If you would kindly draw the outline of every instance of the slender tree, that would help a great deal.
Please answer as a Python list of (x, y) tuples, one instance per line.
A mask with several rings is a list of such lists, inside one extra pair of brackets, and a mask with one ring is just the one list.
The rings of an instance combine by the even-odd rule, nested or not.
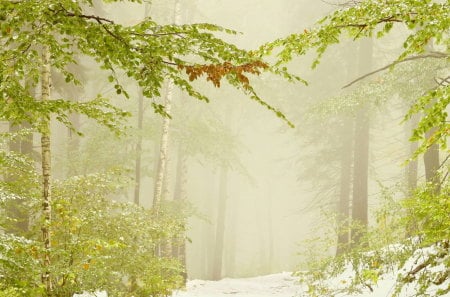
[[(44, 245), (44, 255), (42, 280), (46, 288), (47, 294), (51, 296), (52, 288), (52, 282), (50, 273), (51, 257), (51, 229), (50, 229), (52, 217), (51, 205), (52, 201), (51, 190), (51, 148), (50, 144), (51, 140), (50, 122), (50, 118), (43, 117), (41, 124), (41, 149), (43, 185), (43, 202), (42, 207), (43, 217), (42, 234)], [(42, 63), (41, 86), (41, 101), (48, 101), (50, 98), (50, 67), (51, 63), (50, 58), (50, 51), (48, 47), (44, 46), (42, 50)]]
[(212, 279), (217, 280), (221, 279), (222, 275), (223, 261), (224, 250), (225, 228), (225, 222), (227, 206), (227, 201), (228, 195), (227, 191), (228, 183), (228, 169), (224, 166), (220, 169), (219, 180), (219, 200), (217, 206), (217, 213), (216, 226), (215, 239), (214, 256), (212, 272)]
[[(49, 0), (45, 1), (0, 1), (0, 38), (3, 46), (0, 50), (0, 111), (1, 119), (16, 124), (28, 122), (41, 133), (42, 169), (42, 233), (43, 237), (42, 278), (48, 296), (52, 294), (52, 278), (51, 203), (51, 180), (50, 119), (54, 118), (71, 128), (70, 113), (84, 114), (120, 134), (123, 121), (130, 114), (111, 104), (103, 95), (80, 103), (69, 98), (52, 98), (50, 92), (50, 69), (62, 75), (66, 84), (83, 84), (68, 66), (88, 56), (93, 68), (103, 69), (99, 75), (109, 82), (118, 95), (128, 97), (127, 84), (122, 78), (123, 73), (141, 86), (144, 97), (154, 98), (160, 95), (161, 86), (164, 79), (171, 79), (174, 85), (196, 98), (208, 101), (207, 97), (198, 92), (189, 82), (204, 75), (218, 88), (224, 78), (234, 86), (244, 89), (252, 98), (284, 118), (282, 114), (259, 98), (250, 84), (247, 74), (258, 74), (263, 71), (271, 71), (263, 61), (252, 53), (238, 48), (214, 36), (214, 32), (234, 32), (209, 24), (179, 25), (160, 25), (148, 18), (134, 25), (124, 26), (104, 16), (90, 13), (98, 1)], [(41, 101), (29, 94), (22, 82), (28, 78), (35, 86), (40, 81)], [(168, 112), (162, 104), (152, 102), (152, 106), (157, 113), (167, 116)]]
[(338, 215), (339, 226), (338, 233), (337, 249), (336, 254), (340, 255), (347, 251), (350, 241), (350, 230), (349, 221), (351, 208), (350, 203), (352, 168), (353, 159), (352, 155), (353, 151), (353, 138), (351, 132), (354, 131), (353, 119), (347, 118), (343, 120), (341, 136), (342, 134), (342, 143), (341, 158), (339, 194)]
[[(368, 224), (368, 178), (369, 156), (370, 122), (369, 104), (363, 101), (357, 112), (355, 121), (354, 152), (353, 190), (352, 203), (352, 221), (360, 226), (355, 228), (351, 233), (352, 244), (358, 244), (360, 240), (362, 233)], [(371, 39), (362, 39), (359, 55), (359, 74), (362, 75), (370, 71), (372, 66), (373, 44)], [(362, 231), (357, 229), (362, 227)]]

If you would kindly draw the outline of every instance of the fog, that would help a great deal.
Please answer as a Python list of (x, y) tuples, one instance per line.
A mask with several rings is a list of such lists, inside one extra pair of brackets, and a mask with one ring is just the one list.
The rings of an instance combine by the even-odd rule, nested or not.
[[(182, 188), (182, 196), (189, 202), (191, 215), (188, 220), (186, 254), (188, 277), (204, 279), (251, 276), (294, 270), (304, 267), (312, 239), (326, 235), (335, 230), (343, 167), (342, 158), (346, 141), (357, 143), (354, 127), (360, 128), (360, 122), (345, 126), (345, 120), (356, 121), (361, 106), (350, 93), (364, 83), (387, 79), (382, 74), (371, 76), (348, 88), (343, 87), (362, 75), (385, 65), (399, 53), (401, 46), (395, 39), (405, 33), (400, 28), (389, 38), (370, 42), (370, 53), (364, 52), (364, 43), (348, 41), (330, 48), (316, 69), (310, 69), (315, 52), (294, 59), (289, 65), (290, 71), (308, 81), (308, 85), (287, 82), (275, 76), (252, 77), (252, 83), (261, 98), (282, 111), (295, 127), (291, 127), (273, 113), (226, 83), (217, 89), (202, 78), (192, 83), (212, 100), (208, 103), (191, 98), (177, 89), (173, 91), (166, 174), (163, 186), (163, 199), (172, 200)], [(138, 203), (148, 208), (152, 206), (163, 122), (163, 118), (153, 112), (149, 99), (144, 100), (144, 116), (141, 130), (137, 126), (139, 88), (131, 82), (127, 85), (132, 98), (125, 101), (117, 96), (95, 69), (89, 69), (93, 61), (83, 60), (81, 65), (89, 70), (83, 74), (87, 87), (70, 90), (83, 100), (99, 93), (112, 97), (116, 103), (134, 114), (127, 123), (129, 135), (118, 139), (86, 118), (76, 118), (77, 126), (86, 135), (81, 138), (55, 122), (54, 128), (58, 135), (53, 143), (55, 150), (56, 176), (60, 178), (76, 173), (87, 173), (125, 167), (128, 184), (127, 189), (111, 198), (122, 201), (134, 201), (135, 178), (134, 173), (136, 150), (134, 143), (137, 136), (142, 138), (141, 178)], [(263, 43), (312, 27), (316, 21), (338, 7), (329, 2), (313, 0), (294, 1), (252, 0), (186, 0), (180, 2), (181, 23), (212, 23), (240, 32), (236, 35), (218, 35), (244, 49), (255, 49)], [(410, 125), (401, 123), (408, 104), (398, 96), (387, 95), (367, 98), (368, 129), (368, 192), (369, 224), (375, 222), (375, 211), (383, 200), (383, 192), (406, 185), (406, 167), (403, 163), (409, 156)], [(176, 2), (172, 0), (155, 0), (150, 4), (110, 4), (102, 7), (101, 13), (124, 24), (135, 24), (147, 14), (159, 22), (172, 23)], [(67, 144), (77, 143), (82, 153), (71, 157)], [(332, 244), (319, 252), (333, 254), (336, 246)], [(69, 166), (80, 163), (84, 169), (78, 172)], [(154, 102), (163, 102), (167, 89)], [(222, 254), (221, 263), (217, 261), (218, 248)], [(345, 102), (344, 107), (332, 103)], [(420, 163), (418, 172), (424, 171)]]

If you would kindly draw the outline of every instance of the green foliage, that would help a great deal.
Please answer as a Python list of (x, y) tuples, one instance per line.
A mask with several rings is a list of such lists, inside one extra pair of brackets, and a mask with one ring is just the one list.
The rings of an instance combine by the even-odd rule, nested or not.
[[(395, 193), (385, 188), (383, 194), (385, 202), (377, 213), (377, 224), (368, 231), (362, 240), (361, 244), (342, 256), (323, 256), (332, 245), (323, 244), (331, 239), (324, 238), (319, 242), (314, 243), (308, 253), (308, 265), (310, 271), (297, 273), (308, 286), (308, 296), (336, 296), (336, 294), (351, 294), (365, 290), (373, 291), (380, 281), (388, 275), (396, 276), (397, 280), (395, 286), (389, 296), (399, 296), (405, 290), (413, 288), (417, 296), (439, 296), (444, 295), (450, 291), (450, 287), (445, 282), (448, 278), (448, 272), (445, 268), (450, 262), (450, 249), (448, 241), (450, 228), (447, 215), (450, 211), (449, 192), (450, 187), (447, 183), (440, 194), (436, 194), (434, 188), (428, 185), (419, 188), (413, 196), (399, 202), (392, 198)], [(411, 238), (405, 238), (404, 234), (407, 230)], [(316, 254), (315, 258), (310, 255), (311, 251)], [(336, 234), (332, 234), (332, 238), (336, 238)]]
[[(105, 198), (106, 194), (116, 191), (120, 186), (120, 175), (94, 175), (76, 176), (55, 186), (53, 208), (54, 216), (51, 227), (54, 234), (52, 240), (53, 275), (55, 284), (54, 292), (59, 296), (67, 296), (81, 290), (94, 291), (99, 289), (108, 291), (112, 296), (122, 296), (128, 292), (151, 292), (152, 296), (161, 296), (181, 285), (181, 266), (176, 260), (155, 257), (155, 249), (160, 241), (177, 235), (183, 230), (178, 220), (171, 216), (166, 216), (164, 211), (156, 218), (150, 211), (131, 204), (111, 201)], [(124, 283), (124, 276), (129, 280)]]
[(31, 240), (28, 240), (22, 237), (9, 234), (0, 234), (0, 296), (10, 294), (17, 296), (39, 296), (42, 291), (38, 274), (32, 273), (40, 270), (39, 258), (37, 243)]
[[(36, 102), (29, 92), (39, 81), (42, 62), (40, 55), (41, 50), (44, 46), (50, 49), (51, 57), (51, 66), (54, 71), (63, 75), (66, 84), (81, 84), (70, 66), (84, 57), (92, 57), (96, 63), (96, 67), (105, 70), (102, 75), (114, 88), (117, 94), (129, 97), (128, 88), (120, 77), (123, 73), (139, 84), (145, 97), (152, 99), (159, 96), (164, 79), (169, 78), (182, 90), (201, 100), (208, 99), (194, 88), (182, 70), (194, 67), (208, 67), (215, 78), (215, 85), (223, 78), (227, 79), (232, 85), (241, 88), (253, 98), (286, 120), (283, 114), (262, 100), (254, 91), (240, 69), (258, 75), (259, 71), (248, 70), (247, 65), (265, 65), (262, 61), (250, 53), (224, 41), (214, 35), (218, 33), (235, 34), (235, 32), (221, 27), (209, 24), (177, 25), (160, 25), (148, 18), (134, 25), (124, 26), (104, 17), (85, 13), (90, 9), (98, 9), (101, 4), (88, 1), (48, 1), (1, 1), (0, 6), (1, 15), (0, 30), (3, 47), (0, 53), (0, 110), (5, 120), (23, 120), (33, 123), (42, 116), (56, 113), (59, 121), (69, 124), (63, 114), (74, 111), (83, 113), (109, 126), (114, 126), (110, 119), (119, 119), (125, 115), (103, 101), (93, 100), (91, 108), (81, 108), (75, 103), (69, 103), (64, 100), (52, 100), (48, 103)], [(214, 65), (229, 64), (234, 71), (222, 72)], [(155, 111), (165, 116), (164, 107), (154, 104)], [(31, 81), (31, 85), (22, 85), (24, 79)], [(264, 71), (271, 71), (264, 66)]]
[(440, 192), (436, 194), (435, 186), (430, 184), (425, 186), (418, 188), (412, 196), (402, 201), (402, 205), (409, 215), (403, 217), (403, 224), (410, 227), (413, 234), (422, 238), (422, 244), (426, 246), (442, 240), (450, 238), (450, 221), (447, 216), (450, 212), (450, 186), (447, 185), (441, 188)]
[[(77, 176), (56, 184), (53, 189), (53, 219), (51, 224), (52, 234), (52, 269), (54, 292), (55, 296), (72, 296), (74, 292), (103, 290), (107, 290), (111, 296), (127, 296), (128, 293), (146, 296), (165, 296), (183, 284), (182, 274), (183, 269), (178, 261), (170, 258), (159, 258), (155, 256), (155, 248), (161, 241), (178, 236), (184, 231), (182, 214), (169, 211), (164, 206), (157, 219), (152, 212), (128, 203), (118, 203), (105, 198), (106, 195), (117, 190), (120, 186), (120, 177), (115, 174), (99, 175), (92, 174), (88, 176)], [(33, 292), (40, 292), (40, 274), (41, 268), (39, 258), (43, 251), (37, 238), (26, 239), (22, 237), (8, 234), (2, 234), (0, 249), (0, 284), (4, 284), (9, 292), (17, 289), (18, 293), (25, 292), (23, 296), (35, 296)], [(39, 204), (36, 203), (34, 209), (39, 210)], [(35, 222), (35, 228), (39, 228), (39, 222)]]
[[(292, 34), (261, 46), (257, 53), (261, 56), (276, 54), (277, 59), (273, 67), (277, 69), (285, 69), (284, 65), (295, 57), (304, 55), (311, 50), (315, 50), (317, 54), (312, 66), (315, 67), (320, 61), (324, 53), (331, 45), (339, 43), (346, 38), (359, 39), (365, 37), (372, 37), (381, 38), (388, 34), (396, 27), (402, 25), (408, 27), (408, 32), (403, 41), (403, 51), (391, 65), (393, 67), (402, 62), (430, 57), (442, 59), (448, 69), (450, 39), (448, 34), (450, 26), (450, 4), (449, 0), (443, 1), (391, 0), (387, 1), (369, 0), (357, 1), (351, 7), (339, 9), (320, 20), (312, 30), (305, 29), (302, 33)], [(446, 141), (449, 129), (446, 110), (449, 103), (449, 94), (448, 73), (444, 73), (442, 78), (424, 93), (417, 94), (415, 98), (416, 102), (407, 115), (406, 119), (419, 112), (424, 112), (426, 116), (422, 119), (413, 136), (413, 140), (425, 139), (425, 133), (432, 128), (436, 128), (431, 138), (427, 139), (418, 151), (416, 156), (424, 152), (433, 143), (438, 142), (444, 149), (447, 145)], [(431, 51), (430, 48), (437, 48), (440, 52)]]
[[(418, 127), (414, 129), (411, 141), (423, 140), (423, 143), (414, 156), (424, 153), (433, 143), (438, 143), (441, 149), (447, 150), (447, 138), (450, 133), (450, 125), (448, 121), (448, 113), (447, 108), (450, 103), (450, 85), (445, 86), (441, 85), (436, 88), (428, 92), (417, 100), (405, 117), (405, 120), (409, 119), (416, 113), (423, 112), (424, 116), (419, 123)], [(430, 137), (425, 138), (425, 133), (431, 130), (433, 131)]]
[[(106, 197), (120, 190), (128, 182), (121, 171), (116, 170), (106, 174), (79, 175), (62, 181), (56, 181), (52, 189), (53, 195), (51, 228), (52, 232), (52, 245), (51, 268), (54, 296), (71, 296), (76, 292), (86, 291), (107, 290), (110, 296), (127, 296), (131, 294), (147, 296), (165, 296), (183, 284), (182, 267), (178, 260), (155, 257), (155, 248), (160, 243), (184, 233), (184, 220), (192, 213), (187, 206), (173, 205), (163, 206), (157, 217), (149, 210), (127, 203), (114, 202)], [(33, 170), (33, 161), (18, 154), (2, 150), (0, 161), (2, 171), (11, 177), (0, 183), (1, 191), (0, 208), (2, 216), (0, 227), (9, 231), (17, 218), (17, 201), (22, 201), (28, 217), (32, 218), (29, 223), (30, 230), (14, 230), (15, 234), (9, 232), (0, 234), (0, 296), (42, 296), (44, 289), (41, 284), (42, 263), (41, 258), (44, 252), (39, 236), (41, 226), (39, 192), (39, 178)], [(5, 135), (11, 138), (18, 137), (26, 132)], [(11, 205), (15, 205), (14, 212), (7, 212)]]
[(449, 44), (447, 32), (450, 25), (449, 1), (444, 1), (440, 4), (436, 1), (398, 0), (383, 1), (371, 0), (363, 0), (348, 8), (339, 9), (320, 20), (317, 24), (318, 26), (310, 30), (306, 29), (302, 32), (288, 36), (262, 46), (258, 52), (262, 55), (268, 54), (280, 47), (277, 65), (281, 65), (289, 61), (295, 56), (303, 55), (310, 49), (315, 49), (318, 54), (317, 59), (313, 62), (313, 66), (317, 65), (324, 52), (332, 45), (341, 41), (341, 36), (357, 39), (374, 36), (381, 38), (392, 31), (395, 24), (405, 24), (410, 31), (403, 44), (404, 50), (398, 58), (399, 61), (411, 55), (423, 53), (429, 42), (432, 38), (437, 46), (441, 45), (447, 48)]

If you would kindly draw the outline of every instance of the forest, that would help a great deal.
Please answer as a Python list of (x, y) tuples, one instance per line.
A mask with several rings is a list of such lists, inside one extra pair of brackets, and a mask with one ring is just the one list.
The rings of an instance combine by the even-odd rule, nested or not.
[(0, 0), (0, 297), (62, 297), (85, 296), (133, 297), (193, 296), (358, 297), (401, 297), (450, 296), (450, 153), (449, 146), (450, 122), (450, 0), (82, 0)]

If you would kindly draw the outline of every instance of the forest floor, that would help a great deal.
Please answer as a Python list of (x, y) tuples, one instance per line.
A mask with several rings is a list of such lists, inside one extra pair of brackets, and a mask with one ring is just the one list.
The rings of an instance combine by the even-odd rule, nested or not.
[[(412, 277), (411, 282), (402, 286), (397, 297), (416, 297), (421, 287), (419, 279), (424, 277), (428, 284), (425, 293), (419, 296), (437, 296), (439, 291), (447, 292), (440, 297), (450, 297), (450, 269), (448, 265), (450, 258), (450, 250), (447, 240), (428, 247), (417, 249), (411, 257), (404, 263), (401, 269), (393, 267), (389, 270), (385, 270), (378, 275), (376, 284), (360, 286), (357, 294), (354, 290), (351, 296), (355, 297), (387, 297), (395, 295), (398, 279), (407, 276)], [(309, 297), (306, 284), (300, 284), (299, 278), (288, 272), (255, 277), (234, 279), (226, 278), (219, 281), (192, 280), (187, 283), (186, 289), (174, 292), (172, 297), (270, 297)], [(335, 297), (343, 297), (350, 296), (345, 290), (355, 277), (355, 273), (351, 265), (346, 265), (341, 274), (324, 280), (319, 283), (335, 292), (330, 294)], [(381, 253), (391, 250), (400, 250), (405, 247), (401, 245), (391, 245), (377, 252)]]
[[(305, 297), (309, 296), (305, 291), (305, 286), (300, 284), (297, 277), (288, 272), (248, 278), (240, 278), (234, 279), (230, 278), (226, 278), (219, 281), (193, 280), (189, 281), (186, 289), (174, 292), (172, 297)], [(373, 287), (373, 291), (366, 290), (359, 294), (353, 294), (352, 297), (386, 297), (391, 296), (395, 285), (396, 273), (384, 274), (378, 285)], [(100, 292), (96, 294), (87, 294), (73, 295), (77, 297), (105, 297), (108, 295), (104, 292)], [(400, 295), (400, 297), (410, 297), (415, 296), (415, 292), (409, 291)], [(345, 297), (350, 295), (343, 293), (333, 296), (336, 297)], [(330, 280), (333, 282), (340, 282), (339, 278)], [(450, 293), (440, 296), (443, 297), (450, 297)]]
[[(218, 281), (196, 280), (189, 280), (185, 289), (174, 292), (171, 297), (308, 297), (307, 290), (307, 285), (299, 283), (299, 277), (293, 275), (289, 271), (275, 274), (246, 278), (226, 278)], [(422, 273), (429, 272), (438, 273), (431, 277), (429, 285), (426, 290), (427, 296), (436, 296), (439, 289), (444, 290), (450, 288), (450, 269), (447, 265), (449, 258), (449, 253), (438, 253), (439, 250), (434, 246), (416, 250), (413, 256), (406, 261), (401, 269), (393, 269), (380, 275), (377, 283), (369, 286), (360, 287), (360, 293), (353, 293), (351, 297), (389, 297), (394, 293), (399, 275), (412, 274), (418, 276)], [(334, 277), (322, 281), (327, 287), (340, 293), (333, 293), (333, 297), (345, 297), (351, 295), (343, 292), (342, 288), (348, 285), (354, 277), (354, 271), (351, 269), (345, 269), (342, 273)], [(415, 280), (403, 287), (398, 297), (412, 297), (417, 296), (418, 288)], [(99, 292), (96, 294), (75, 294), (74, 297), (107, 297), (106, 292)], [(437, 275), (445, 276), (443, 280), (435, 285), (433, 284)], [(448, 292), (440, 297), (450, 297), (450, 292)], [(433, 259), (432, 263), (429, 259)]]
[(284, 273), (248, 278), (241, 278), (237, 279), (227, 278), (217, 281), (193, 280), (188, 282), (187, 287), (185, 291), (177, 291), (171, 296), (176, 297), (220, 297), (224, 296), (231, 297), (266, 297), (271, 296), (284, 297), (301, 296), (302, 288), (298, 283), (298, 278), (292, 276), (291, 273), (284, 272)]
[[(193, 280), (188, 282), (186, 290), (173, 293), (172, 297), (268, 297), (304, 297), (311, 296), (306, 293), (306, 286), (299, 284), (298, 279), (287, 272), (269, 275), (249, 278), (232, 279), (228, 278), (217, 281)], [(394, 290), (397, 273), (393, 272), (384, 275), (379, 281), (377, 285), (373, 287), (373, 291), (366, 289), (359, 294), (353, 293), (351, 297), (387, 297), (391, 296)], [(411, 297), (416, 296), (416, 290), (408, 290), (402, 292), (398, 297)], [(348, 293), (338, 293), (333, 297), (343, 297), (350, 296)], [(341, 277), (329, 280), (339, 286), (338, 282), (342, 281)], [(440, 296), (443, 297), (450, 297), (450, 293)]]

